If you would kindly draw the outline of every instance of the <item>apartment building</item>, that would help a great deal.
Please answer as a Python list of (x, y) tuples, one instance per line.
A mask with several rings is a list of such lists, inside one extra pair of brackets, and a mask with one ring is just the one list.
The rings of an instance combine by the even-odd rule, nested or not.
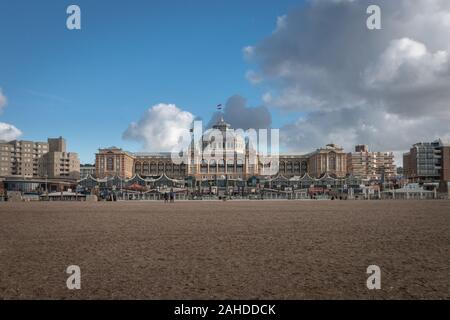
[(0, 177), (13, 177), (15, 176), (26, 178), (36, 177), (63, 178), (78, 179), (80, 170), (78, 156), (76, 153), (66, 152), (66, 141), (61, 137), (55, 139), (49, 138), (47, 142), (37, 142), (21, 140), (16, 140), (7, 142), (5, 141), (0, 142)]
[(44, 165), (41, 166), (42, 170), (40, 174), (42, 176), (46, 176), (49, 178), (55, 178), (78, 179), (80, 178), (80, 162), (77, 153), (69, 152), (66, 151), (66, 142), (64, 138), (61, 137), (57, 138), (48, 138), (49, 152), (44, 155), (42, 161)]
[(29, 177), (38, 176), (43, 167), (42, 156), (49, 151), (49, 144), (45, 142), (38, 142), (19, 140), (8, 141), (10, 142), (2, 141), (0, 143), (0, 176), (4, 177), (7, 176), (16, 176)]
[(431, 142), (422, 142), (414, 144), (408, 153), (403, 154), (403, 160), (404, 174), (407, 179), (412, 182), (427, 182), (448, 181), (450, 180), (450, 150), (449, 152), (450, 143), (442, 140), (438, 140)]
[(354, 152), (347, 154), (347, 170), (349, 174), (366, 179), (379, 180), (388, 179), (396, 175), (396, 168), (394, 160), (394, 154), (391, 152), (370, 152), (368, 145), (357, 145)]
[(441, 180), (445, 182), (450, 182), (450, 140), (440, 140), (441, 144), (442, 167), (441, 174)]

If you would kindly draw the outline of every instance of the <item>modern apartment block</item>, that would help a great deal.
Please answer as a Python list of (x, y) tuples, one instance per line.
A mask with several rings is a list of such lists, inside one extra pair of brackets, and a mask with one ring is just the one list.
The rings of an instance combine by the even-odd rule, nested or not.
[(404, 176), (410, 181), (415, 182), (427, 182), (450, 181), (450, 142), (441, 140), (437, 140), (433, 142), (421, 142), (413, 145), (409, 152), (403, 155)]
[(43, 165), (41, 157), (49, 151), (49, 144), (45, 142), (39, 142), (15, 140), (7, 142), (5, 141), (0, 142), (0, 176), (4, 177), (7, 176), (14, 176), (29, 177), (38, 176)]
[(5, 177), (11, 177), (16, 176), (25, 178), (38, 177), (58, 178), (79, 179), (80, 165), (77, 153), (66, 152), (66, 141), (61, 137), (55, 139), (49, 138), (47, 142), (20, 141), (16, 140), (8, 142), (0, 142), (0, 176)]
[(370, 152), (367, 145), (357, 145), (354, 152), (347, 154), (347, 170), (350, 175), (367, 179), (378, 180), (388, 179), (396, 175), (396, 168), (394, 160), (394, 154), (391, 152)]
[(445, 141), (441, 140), (442, 159), (442, 163), (441, 180), (445, 182), (450, 182), (450, 140)]

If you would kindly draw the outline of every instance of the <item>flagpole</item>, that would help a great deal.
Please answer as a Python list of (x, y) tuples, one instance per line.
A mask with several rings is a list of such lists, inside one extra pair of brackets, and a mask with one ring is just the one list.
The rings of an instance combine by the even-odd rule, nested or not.
[(223, 122), (224, 122), (223, 114), (222, 110), (223, 108), (222, 104), (218, 104), (217, 107), (217, 111), (218, 109), (221, 113), (221, 117), (220, 121)]

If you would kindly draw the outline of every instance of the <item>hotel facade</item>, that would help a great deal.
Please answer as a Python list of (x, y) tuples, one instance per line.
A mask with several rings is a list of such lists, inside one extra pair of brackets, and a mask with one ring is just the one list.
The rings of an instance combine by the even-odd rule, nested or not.
[[(311, 153), (303, 155), (289, 154), (282, 154), (278, 156), (275, 162), (266, 163), (261, 155), (256, 152), (242, 136), (236, 134), (229, 125), (222, 118), (211, 130), (207, 130), (202, 136), (202, 140), (196, 145), (202, 146), (195, 152), (194, 143), (191, 143), (188, 160), (180, 163), (172, 160), (170, 153), (132, 153), (116, 147), (101, 148), (96, 155), (95, 165), (97, 178), (112, 177), (116, 176), (127, 179), (137, 175), (144, 177), (153, 177), (163, 175), (175, 179), (184, 179), (191, 177), (201, 181), (213, 181), (223, 179), (247, 180), (253, 177), (282, 175), (287, 178), (301, 177), (307, 174), (317, 179), (326, 174), (340, 178), (347, 176), (347, 153), (339, 146), (330, 144)], [(228, 137), (225, 141), (219, 141), (216, 136), (217, 131)]]

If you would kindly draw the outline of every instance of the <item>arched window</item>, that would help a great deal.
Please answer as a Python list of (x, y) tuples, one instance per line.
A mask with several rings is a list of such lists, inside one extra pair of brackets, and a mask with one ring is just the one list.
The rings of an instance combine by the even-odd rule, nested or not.
[(136, 162), (135, 167), (135, 173), (141, 173), (141, 164), (140, 162)]
[(238, 159), (236, 164), (238, 165), (236, 165), (237, 171), (238, 173), (242, 173), (244, 168), (244, 161), (242, 159)]
[(156, 175), (158, 174), (157, 169), (157, 164), (153, 162), (150, 165), (150, 174), (152, 175)]
[(329, 170), (331, 171), (335, 171), (336, 169), (336, 155), (333, 151), (331, 154), (330, 152), (329, 163)]
[(295, 162), (294, 167), (294, 173), (299, 174), (300, 174), (301, 170), (300, 172), (301, 167), (300, 162)]
[(281, 173), (285, 173), (286, 169), (285, 164), (285, 162), (281, 161), (279, 164), (279, 172)]
[(108, 157), (107, 159), (106, 170), (109, 171), (114, 171), (114, 158), (112, 157)]
[(225, 161), (222, 159), (221, 158), (218, 162), (218, 172), (223, 173), (225, 172)]
[(208, 163), (207, 161), (203, 159), (201, 163), (201, 173), (208, 173)]
[(302, 161), (301, 164), (301, 171), (302, 173), (306, 173), (308, 170), (308, 166), (307, 161)]
[(226, 162), (227, 166), (227, 172), (230, 173), (234, 173), (234, 160), (232, 159), (230, 159)]
[(291, 162), (287, 162), (286, 171), (288, 173), (293, 173), (293, 163)]
[(211, 160), (209, 166), (211, 174), (212, 173), (218, 172), (217, 171), (217, 164), (215, 160)]
[(143, 165), (142, 173), (145, 175), (148, 175), (150, 172), (149, 164), (148, 162), (144, 162)]

